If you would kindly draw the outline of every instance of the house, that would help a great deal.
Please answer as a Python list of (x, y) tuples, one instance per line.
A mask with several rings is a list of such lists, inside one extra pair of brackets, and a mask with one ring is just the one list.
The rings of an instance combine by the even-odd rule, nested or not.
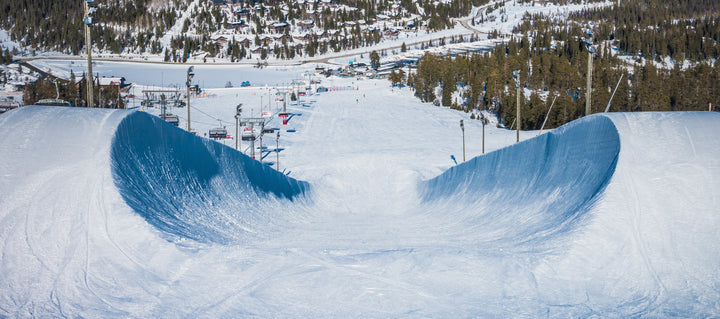
[(399, 36), (399, 30), (389, 29), (385, 31), (384, 35), (387, 36), (391, 37), (395, 37)]
[[(97, 80), (98, 85), (101, 90), (112, 89), (113, 91), (119, 88), (120, 92), (127, 93), (130, 89), (131, 85), (130, 83), (126, 83), (126, 79), (123, 77), (98, 77)], [(80, 82), (79, 80), (77, 86)]]
[(225, 47), (228, 41), (226, 37), (221, 36), (214, 40), (214, 42), (215, 50), (218, 52), (222, 51)]
[(223, 36), (221, 36), (215, 39), (215, 43), (221, 45), (227, 44), (228, 40), (228, 39)]
[(267, 46), (268, 45), (272, 44), (274, 41), (272, 37), (268, 36), (262, 36), (264, 37), (260, 38), (262, 44)]
[(251, 13), (251, 12), (249, 9), (245, 8), (242, 8), (235, 10), (235, 15), (239, 18), (246, 18), (250, 17)]
[(277, 22), (272, 24), (272, 28), (273, 28), (275, 32), (282, 32), (286, 29), (290, 27), (290, 24), (286, 22)]
[(305, 34), (298, 35), (294, 35), (293, 38), (294, 39), (300, 41), (306, 41), (311, 39), (312, 37), (313, 36), (309, 33), (305, 33)]
[(240, 44), (240, 45), (247, 48), (248, 47), (252, 44), (252, 41), (250, 39), (246, 38), (243, 39), (237, 42)]
[(242, 20), (237, 20), (239, 21), (228, 22), (227, 24), (228, 28), (231, 28), (237, 31), (241, 31), (242, 30), (249, 27), (249, 25), (244, 22), (246, 21)]
[(297, 26), (304, 30), (308, 30), (312, 29), (315, 25), (314, 21), (312, 20), (302, 20), (298, 22), (297, 21)]
[(121, 85), (119, 86), (124, 87), (126, 86), (125, 81), (127, 80), (123, 77), (101, 77), (97, 79), (100, 86), (114, 86)]
[(264, 49), (265, 51), (268, 55), (270, 50), (268, 48), (260, 46), (250, 50), (251, 53), (254, 54), (261, 54)]

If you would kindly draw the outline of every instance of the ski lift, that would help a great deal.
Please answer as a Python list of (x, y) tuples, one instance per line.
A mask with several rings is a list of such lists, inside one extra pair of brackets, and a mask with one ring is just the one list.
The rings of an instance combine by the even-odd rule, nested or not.
[(263, 128), (262, 132), (264, 133), (262, 134), (271, 134), (275, 132), (274, 129), (275, 128)]
[(57, 83), (57, 79), (52, 82), (55, 84), (56, 90), (56, 98), (46, 99), (42, 99), (36, 102), (36, 105), (57, 106), (72, 106), (69, 102), (65, 100), (59, 99), (60, 94), (59, 93), (59, 89)]
[(289, 113), (285, 112), (280, 112), (279, 114), (278, 112), (278, 117), (282, 118), (283, 122), (283, 125), (287, 125), (288, 120), (289, 116)]
[(162, 119), (175, 126), (179, 126), (179, 117), (176, 115), (169, 113), (165, 113), (167, 114), (161, 115), (161, 117)]
[(209, 137), (216, 140), (219, 139), (223, 139), (227, 138), (227, 130), (223, 127), (218, 127), (209, 130)]
[(241, 139), (244, 141), (251, 141), (255, 140), (255, 136), (251, 128), (245, 128), (245, 130), (243, 131)]
[(71, 104), (67, 101), (60, 99), (55, 98), (51, 99), (44, 99), (40, 100), (35, 103), (36, 105), (55, 106), (71, 106)]

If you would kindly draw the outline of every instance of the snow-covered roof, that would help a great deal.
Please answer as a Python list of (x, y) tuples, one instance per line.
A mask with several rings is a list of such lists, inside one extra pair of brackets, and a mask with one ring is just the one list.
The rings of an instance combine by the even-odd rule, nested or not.
[(118, 85), (124, 83), (125, 79), (126, 78), (120, 77), (101, 77), (97, 80), (101, 86)]

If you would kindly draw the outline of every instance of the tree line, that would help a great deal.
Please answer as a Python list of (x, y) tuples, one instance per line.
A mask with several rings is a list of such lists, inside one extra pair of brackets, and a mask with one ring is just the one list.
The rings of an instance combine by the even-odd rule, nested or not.
[[(84, 1), (72, 0), (21, 0), (0, 0), (0, 27), (9, 31), (11, 39), (32, 50), (49, 50), (76, 55), (80, 54), (85, 45), (84, 30)], [(119, 54), (126, 48), (137, 49), (141, 52), (160, 53), (160, 47), (157, 41), (174, 23), (180, 11), (187, 7), (188, 0), (174, 0), (166, 6), (154, 9), (150, 0), (94, 0), (97, 8), (93, 15), (95, 23), (91, 26), (91, 36), (93, 44), (97, 49)]]
[[(405, 82), (414, 89), (416, 97), (427, 102), (437, 101), (441, 105), (470, 112), (476, 110), (490, 110), (497, 113), (507, 127), (515, 120), (516, 92), (513, 71), (520, 70), (522, 129), (539, 129), (553, 99), (555, 103), (549, 115), (547, 127), (556, 127), (585, 115), (586, 82), (588, 54), (594, 55), (592, 79), (593, 91), (591, 95), (593, 113), (603, 112), (617, 84), (617, 92), (610, 106), (610, 111), (672, 111), (707, 110), (708, 103), (720, 103), (720, 72), (712, 60), (696, 62), (684, 69), (679, 62), (671, 69), (656, 67), (652, 60), (636, 63), (618, 57), (609, 45), (598, 45), (595, 53), (589, 53), (584, 36), (585, 32), (582, 27), (570, 24), (564, 29), (541, 28), (523, 37), (515, 37), (507, 43), (482, 54), (466, 56), (447, 57), (425, 54), (418, 62), (417, 72), (409, 75)], [(451, 98), (458, 88), (464, 88), (462, 103), (455, 103)], [(439, 86), (441, 95), (436, 97), (436, 90)]]
[[(40, 76), (36, 82), (27, 83), (23, 96), (23, 105), (32, 105), (43, 99), (56, 98), (69, 102), (73, 106), (80, 106), (87, 107), (86, 77), (83, 73), (78, 81), (75, 74), (71, 70), (71, 76), (69, 80)], [(94, 84), (94, 107), (107, 108), (125, 108), (125, 101), (121, 98), (119, 86), (101, 86), (97, 77)]]

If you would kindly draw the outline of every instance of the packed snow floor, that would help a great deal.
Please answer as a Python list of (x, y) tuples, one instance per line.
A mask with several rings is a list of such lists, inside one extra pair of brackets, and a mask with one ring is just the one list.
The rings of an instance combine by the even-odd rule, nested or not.
[[(286, 126), (276, 118), (279, 106), (271, 87), (265, 88), (261, 69), (241, 68), (217, 75), (216, 83), (256, 78), (253, 88), (206, 88), (207, 96), (191, 99), (193, 124), (197, 137), (151, 116), (160, 110), (131, 111), (29, 106), (0, 115), (0, 316), (161, 317), (539, 317), (718, 316), (720, 312), (720, 247), (718, 189), (720, 182), (720, 115), (713, 113), (650, 113), (593, 115), (537, 137), (537, 132), (522, 132), (522, 143), (514, 144), (516, 133), (490, 125), (485, 128), (486, 155), (482, 155), (482, 125), (465, 114), (419, 102), (408, 89), (391, 89), (387, 81), (329, 78), (320, 85), (334, 89), (287, 104), (291, 118)], [(234, 117), (236, 104), (243, 103), (243, 116), (258, 116), (262, 110), (275, 114), (267, 126), (281, 129), (279, 142), (272, 133), (263, 141), (263, 165), (235, 151), (235, 140), (211, 141), (201, 136), (220, 123), (235, 137)], [(287, 69), (271, 80), (286, 84), (302, 74), (303, 70)], [(465, 121), (466, 159), (464, 164), (460, 118)], [(186, 117), (185, 107), (170, 111)], [(241, 143), (242, 151), (249, 153), (247, 140)]]

